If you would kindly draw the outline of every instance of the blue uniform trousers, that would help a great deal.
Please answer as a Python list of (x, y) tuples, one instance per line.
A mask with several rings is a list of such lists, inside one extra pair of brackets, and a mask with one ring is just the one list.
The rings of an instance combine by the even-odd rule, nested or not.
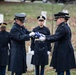
[(45, 66), (41, 66), (41, 69), (39, 68), (40, 66), (39, 65), (35, 65), (35, 71), (36, 75), (44, 75), (44, 70)]
[[(60, 72), (57, 72), (57, 75), (64, 75), (64, 71)], [(66, 73), (66, 75), (70, 75), (70, 70), (65, 71)]]
[(12, 72), (11, 75), (15, 75), (13, 74), (18, 75), (22, 75), (22, 73), (18, 73)]
[(0, 66), (0, 75), (5, 75), (6, 73), (6, 66)]

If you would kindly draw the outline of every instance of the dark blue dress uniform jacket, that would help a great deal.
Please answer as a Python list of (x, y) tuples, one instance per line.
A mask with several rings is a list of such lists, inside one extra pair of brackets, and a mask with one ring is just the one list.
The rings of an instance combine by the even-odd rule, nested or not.
[(8, 63), (8, 58), (9, 46), (8, 44), (10, 44), (10, 36), (9, 32), (5, 31), (0, 31), (0, 66), (6, 66)]
[(75, 64), (74, 52), (71, 42), (71, 32), (70, 28), (67, 24), (63, 22), (64, 23), (62, 23), (58, 26), (56, 31), (55, 34), (55, 35), (50, 36), (46, 36), (46, 40), (51, 42), (55, 42), (54, 49), (52, 57), (52, 60), (50, 66), (53, 66), (56, 70), (58, 72), (68, 70), (74, 68), (75, 68), (76, 65)]
[(15, 23), (12, 28), (10, 32), (11, 38), (11, 46), (9, 60), (10, 58), (9, 63), (9, 70), (10, 70), (17, 73), (22, 73), (26, 72), (27, 68), (26, 61), (26, 52), (25, 45), (25, 41), (28, 41), (30, 38), (28, 34), (29, 34), (29, 31), (22, 26), (21, 26), (16, 23)]
[[(51, 51), (51, 44), (48, 42), (42, 42), (34, 38), (32, 38), (31, 45), (31, 50), (34, 50), (34, 56), (33, 54), (31, 64), (38, 65), (47, 65), (48, 63), (48, 56), (47, 51)], [(46, 27), (45, 26), (41, 28), (38, 26), (33, 29), (34, 32), (39, 32), (45, 35), (50, 35), (50, 30)]]

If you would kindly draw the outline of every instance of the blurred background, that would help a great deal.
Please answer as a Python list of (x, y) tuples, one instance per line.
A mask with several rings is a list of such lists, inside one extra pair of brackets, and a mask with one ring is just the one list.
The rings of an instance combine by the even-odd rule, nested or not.
[[(26, 17), (27, 15), (26, 19), (25, 26), (28, 30), (32, 31), (32, 29), (38, 25), (37, 20), (38, 19), (36, 19), (39, 14), (40, 16), (42, 11), (46, 11), (47, 20), (46, 21), (46, 25), (50, 30), (51, 34), (54, 34), (56, 27), (56, 25), (53, 19), (55, 17), (52, 15), (60, 11), (64, 10), (68, 10), (69, 13), (71, 18), (70, 17), (69, 24), (70, 28), (71, 26), (72, 36), (72, 43), (74, 48), (75, 54), (76, 56), (76, 7), (75, 3), (76, 1), (74, 0), (48, 0), (42, 1), (44, 0), (40, 1), (42, 0), (39, 1), (35, 0), (37, 1), (33, 1), (27, 0), (28, 1), (20, 0), (15, 1), (17, 0), (9, 0), (3, 1), (5, 0), (0, 0), (0, 14), (3, 14), (4, 16), (4, 21), (7, 22), (8, 26), (7, 27), (7, 31), (11, 32), (10, 31), (11, 27), (13, 26), (14, 20), (14, 15), (17, 13), (26, 13)], [(54, 70), (47, 65), (45, 71), (45, 75), (56, 75), (55, 70)], [(72, 69), (74, 70), (71, 70), (71, 75), (76, 75), (76, 69)], [(30, 41), (29, 41), (27, 42), (26, 43), (26, 47), (28, 53), (28, 48), (30, 45)], [(26, 75), (34, 75), (34, 71), (29, 71), (31, 72), (27, 72)], [(7, 75), (10, 75), (10, 72), (7, 71)], [(50, 56), (49, 63), (51, 60), (51, 53)]]

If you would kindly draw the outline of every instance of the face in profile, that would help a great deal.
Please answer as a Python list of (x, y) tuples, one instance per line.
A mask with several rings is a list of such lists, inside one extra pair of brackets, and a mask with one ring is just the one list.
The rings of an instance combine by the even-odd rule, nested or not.
[(58, 18), (56, 21), (56, 25), (59, 25), (63, 22), (65, 22), (64, 18)]

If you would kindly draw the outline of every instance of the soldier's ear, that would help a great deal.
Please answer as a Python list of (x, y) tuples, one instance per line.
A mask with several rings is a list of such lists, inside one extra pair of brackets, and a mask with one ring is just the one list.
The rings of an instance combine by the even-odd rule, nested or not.
[(14, 20), (17, 22), (20, 20), (16, 19)]

